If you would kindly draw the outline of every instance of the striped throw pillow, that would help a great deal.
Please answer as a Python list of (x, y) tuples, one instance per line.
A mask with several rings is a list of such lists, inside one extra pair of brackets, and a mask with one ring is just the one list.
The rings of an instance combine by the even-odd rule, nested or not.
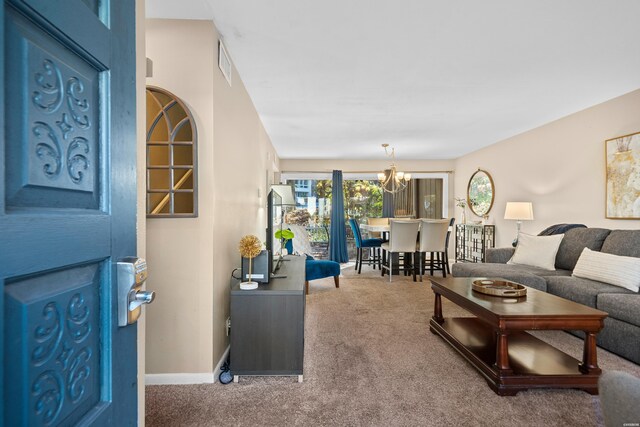
[(595, 251), (585, 248), (582, 252), (573, 271), (572, 276), (594, 280), (625, 288), (638, 293), (640, 289), (640, 258), (621, 256)]

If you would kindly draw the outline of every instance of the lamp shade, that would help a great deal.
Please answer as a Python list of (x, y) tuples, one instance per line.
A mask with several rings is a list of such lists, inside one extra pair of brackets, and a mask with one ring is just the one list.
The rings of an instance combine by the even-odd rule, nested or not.
[(296, 204), (294, 196), (293, 187), (290, 185), (281, 184), (283, 185), (272, 185), (271, 188), (274, 192), (275, 191), (281, 196), (282, 200), (281, 205), (286, 206), (295, 206)]
[(504, 219), (513, 220), (534, 220), (532, 202), (507, 202), (506, 206)]

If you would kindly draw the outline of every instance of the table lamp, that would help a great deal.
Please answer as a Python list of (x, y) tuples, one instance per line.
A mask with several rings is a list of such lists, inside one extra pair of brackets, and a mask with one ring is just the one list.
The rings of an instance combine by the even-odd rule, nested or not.
[(517, 245), (522, 221), (525, 220), (533, 220), (533, 210), (531, 202), (507, 202), (506, 206), (504, 219), (512, 220), (516, 220), (517, 231), (516, 236), (512, 244), (513, 248)]
[(296, 206), (296, 202), (295, 200), (293, 186), (284, 184), (277, 184), (275, 185), (271, 185), (271, 189), (276, 191), (282, 198), (281, 206)]

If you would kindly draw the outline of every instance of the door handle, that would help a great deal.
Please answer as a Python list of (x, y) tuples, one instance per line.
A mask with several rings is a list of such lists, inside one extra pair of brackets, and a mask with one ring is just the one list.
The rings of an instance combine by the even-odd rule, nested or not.
[(155, 298), (155, 292), (151, 291), (135, 291), (132, 299), (129, 304), (129, 309), (130, 311), (135, 309), (143, 304), (150, 304)]
[(127, 257), (117, 261), (118, 311), (118, 326), (125, 326), (135, 323), (141, 315), (142, 305), (151, 303), (155, 298), (155, 292), (141, 290), (148, 276), (147, 265), (145, 259), (134, 257)]

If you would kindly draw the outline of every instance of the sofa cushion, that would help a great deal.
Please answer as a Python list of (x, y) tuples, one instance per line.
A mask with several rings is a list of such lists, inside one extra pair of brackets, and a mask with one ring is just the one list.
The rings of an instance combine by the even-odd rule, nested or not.
[(599, 294), (597, 298), (597, 308), (608, 313), (610, 317), (624, 321), (640, 327), (640, 295), (614, 294), (610, 294)]
[(504, 248), (487, 248), (485, 252), (485, 263), (499, 263), (506, 264), (511, 258), (515, 252), (515, 248), (511, 247)]
[(602, 252), (595, 251), (585, 248), (576, 265), (573, 271), (573, 276), (594, 280), (622, 287), (630, 290), (636, 292), (640, 291), (640, 258), (616, 255)]
[(538, 267), (545, 270), (555, 270), (555, 260), (558, 249), (563, 239), (564, 235), (560, 234), (547, 236), (536, 236), (520, 233), (518, 237), (518, 242), (515, 252), (507, 264), (514, 264)]
[(545, 278), (540, 274), (553, 275), (570, 275), (572, 272), (561, 270), (550, 271), (523, 265), (512, 265), (493, 263), (455, 263), (452, 267), (452, 275), (455, 277), (476, 277), (503, 278), (530, 287), (543, 291), (547, 291)]
[(614, 230), (607, 236), (601, 249), (602, 252), (608, 253), (616, 255), (636, 257), (640, 257), (640, 230)]
[(610, 230), (599, 228), (575, 228), (567, 230), (561, 243), (556, 256), (555, 264), (556, 268), (566, 270), (573, 270), (584, 248), (587, 247), (592, 250), (599, 251), (602, 247), (606, 237), (610, 234)]
[(627, 322), (609, 317), (604, 319), (604, 327), (597, 336), (597, 344), (602, 347), (634, 362), (640, 365), (640, 327), (631, 324)]
[(596, 281), (574, 277), (546, 276), (547, 288), (547, 292), (591, 307), (596, 308), (598, 295), (603, 293), (636, 294), (630, 290)]

